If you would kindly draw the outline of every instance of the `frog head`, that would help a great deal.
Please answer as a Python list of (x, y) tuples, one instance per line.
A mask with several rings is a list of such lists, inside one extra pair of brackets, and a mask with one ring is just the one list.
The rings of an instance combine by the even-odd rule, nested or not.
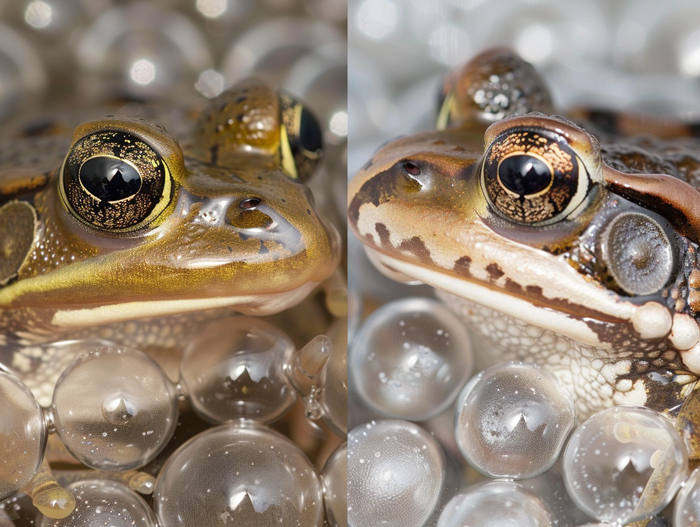
[(163, 128), (140, 119), (113, 116), (78, 126), (62, 165), (45, 175), (9, 170), (0, 193), (4, 200), (0, 213), (3, 226), (2, 243), (6, 253), (1, 276), (0, 303), (8, 330), (31, 332), (52, 332), (139, 318), (227, 307), (249, 314), (272, 314), (298, 303), (338, 265), (340, 248), (338, 232), (315, 211), (312, 192), (304, 185), (321, 156), (320, 127), (308, 110), (291, 96), (278, 94), (260, 81), (246, 81), (223, 93), (202, 111), (189, 138), (183, 138), (182, 145)]
[[(395, 280), (424, 282), (446, 293), (440, 293), (502, 357), (550, 364), (583, 400), (585, 410), (614, 404), (644, 404), (665, 410), (678, 404), (697, 381), (700, 332), (692, 275), (696, 270), (698, 192), (682, 179), (662, 174), (641, 174), (637, 164), (625, 170), (608, 165), (598, 139), (568, 119), (541, 113), (550, 104), (542, 83), (514, 53), (500, 49), (483, 54), (447, 78), (437, 130), (400, 138), (383, 146), (350, 182), (349, 215), (351, 227), (378, 268)], [(510, 94), (499, 99), (503, 104), (493, 102), (499, 90)]]

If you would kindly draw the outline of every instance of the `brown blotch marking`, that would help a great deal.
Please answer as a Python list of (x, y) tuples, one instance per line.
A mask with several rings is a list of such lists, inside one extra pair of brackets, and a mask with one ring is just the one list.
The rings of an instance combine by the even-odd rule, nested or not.
[(441, 140), (437, 140), (432, 142), (433, 145), (442, 145), (446, 144), (445, 141)]
[(620, 329), (610, 324), (620, 324), (626, 322), (625, 320), (594, 310), (586, 308), (570, 302), (566, 299), (545, 297), (541, 287), (530, 285), (525, 287), (509, 278), (506, 278), (504, 288), (512, 294), (528, 300), (537, 306), (551, 308), (564, 313), (571, 314), (577, 318), (588, 319), (592, 320), (584, 320), (600, 337), (603, 333), (600, 333), (601, 325), (596, 321), (601, 321), (603, 326), (613, 331), (613, 336), (620, 337), (614, 333)]
[(515, 294), (522, 295), (523, 293), (523, 289), (521, 285), (509, 278), (507, 278), (505, 284), (505, 289), (510, 292)]
[(484, 268), (488, 273), (491, 280), (495, 281), (505, 274), (499, 266), (495, 263), (491, 263)]
[[(629, 379), (634, 382), (642, 379), (647, 397), (645, 404), (646, 407), (659, 412), (666, 412), (670, 409), (677, 407), (684, 401), (686, 394), (684, 389), (686, 385), (676, 380), (676, 372), (671, 369), (652, 369), (642, 374), (628, 374), (618, 376), (618, 380), (625, 379)], [(676, 365), (668, 365), (673, 368)]]
[(466, 151), (463, 147), (459, 146), (456, 146), (451, 149), (453, 151), (462, 152)]
[(377, 206), (387, 201), (395, 195), (395, 177), (392, 173), (392, 168), (378, 174), (364, 183), (359, 191), (353, 198), (348, 208), (348, 214), (350, 221), (356, 224), (359, 218), (359, 208), (366, 203), (371, 203)]
[(387, 227), (382, 223), (375, 223), (375, 229), (380, 239), (381, 246), (387, 248), (393, 248), (393, 247), (390, 241), (390, 233)]
[(459, 274), (467, 276), (471, 276), (470, 266), (473, 260), (468, 256), (463, 256), (455, 261), (453, 269)]
[(434, 264), (429, 251), (422, 240), (417, 235), (408, 240), (404, 240), (398, 247), (400, 249), (414, 254), (421, 262), (429, 264)]

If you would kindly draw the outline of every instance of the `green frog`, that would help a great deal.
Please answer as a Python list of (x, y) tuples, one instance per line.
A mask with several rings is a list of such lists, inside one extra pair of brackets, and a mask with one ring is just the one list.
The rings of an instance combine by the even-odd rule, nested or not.
[(183, 334), (212, 314), (233, 311), (253, 315), (268, 315), (296, 305), (333, 273), (340, 259), (340, 239), (337, 230), (317, 213), (310, 189), (304, 184), (322, 157), (321, 128), (309, 110), (292, 96), (275, 91), (261, 81), (251, 80), (238, 84), (196, 111), (187, 137), (173, 138), (164, 127), (141, 118), (112, 116), (78, 125), (70, 141), (42, 136), (3, 141), (0, 151), (0, 359), (34, 389), (62, 370), (60, 359), (41, 355), (48, 349), (39, 343), (65, 339), (98, 337), (143, 347), (182, 347)]
[(389, 277), (406, 282), (420, 281), (438, 289), (438, 294), (466, 323), (494, 360), (524, 360), (540, 364), (556, 372), (574, 395), (581, 419), (602, 408), (620, 404), (642, 405), (673, 413), (696, 386), (700, 369), (700, 270), (697, 260), (700, 226), (700, 151), (695, 139), (662, 139), (648, 135), (621, 136), (590, 123), (584, 124), (554, 115), (548, 91), (533, 67), (510, 50), (497, 48), (483, 53), (445, 78), (435, 130), (399, 138), (380, 148), (351, 181), (349, 189), (349, 222), (374, 264)]

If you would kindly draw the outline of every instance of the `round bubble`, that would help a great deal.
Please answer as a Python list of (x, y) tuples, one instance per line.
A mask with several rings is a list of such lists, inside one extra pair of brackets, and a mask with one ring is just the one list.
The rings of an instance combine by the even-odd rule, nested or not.
[(604, 522), (626, 524), (646, 518), (660, 511), (669, 503), (687, 475), (688, 469), (687, 455), (681, 439), (669, 420), (648, 408), (619, 406), (596, 413), (576, 429), (569, 442), (564, 453), (564, 479), (567, 491), (577, 506), (590, 516)]
[(504, 527), (548, 527), (552, 525), (548, 511), (539, 498), (525, 490), (521, 485), (510, 481), (493, 481), (483, 484), (478, 484), (467, 488), (460, 492), (448, 502), (438, 520), (437, 527), (489, 527), (493, 526)]
[(158, 527), (156, 517), (145, 501), (137, 494), (125, 486), (118, 483), (106, 480), (86, 480), (74, 483), (67, 487), (75, 495), (76, 507), (72, 514), (62, 519), (51, 519), (40, 514), (37, 519), (37, 526), (42, 527), (96, 527), (100, 526), (121, 527)]
[(556, 375), (534, 364), (518, 362), (497, 364), (475, 376), (464, 388), (459, 397), (455, 422), (455, 436), (460, 450), (469, 463), (482, 473), (490, 477), (529, 478), (542, 474), (556, 462), (569, 432), (575, 424), (575, 408), (573, 400)]
[(323, 413), (323, 420), (336, 434), (342, 437), (346, 436), (348, 431), (348, 393), (347, 370), (347, 338), (348, 333), (347, 318), (343, 318), (338, 320), (329, 328), (328, 335), (332, 342), (330, 355), (321, 374), (320, 384), (323, 388), (320, 395), (319, 400)]
[(439, 302), (426, 298), (407, 298), (386, 304), (373, 313), (365, 322), (353, 340), (349, 355), (349, 371), (358, 395), (367, 406), (383, 415), (412, 420), (424, 420), (436, 416), (447, 408), (454, 400), (471, 373), (472, 363), (472, 353), (469, 337), (462, 323)]
[(188, 393), (193, 410), (205, 420), (219, 424), (242, 418), (251, 419), (263, 423), (269, 423), (281, 417), (295, 402), (297, 396), (288, 383), (284, 373), (284, 367), (294, 350), (294, 345), (285, 333), (268, 322), (253, 317), (233, 316), (218, 320), (206, 326), (200, 334), (185, 349), (180, 367), (181, 381)]
[(324, 499), (327, 520), (331, 527), (347, 527), (347, 443), (345, 442), (336, 449), (327, 460), (321, 473), (321, 478), (323, 487)]
[(11, 374), (0, 370), (0, 451), (0, 501), (12, 496), (31, 480), (41, 465), (46, 440), (46, 436), (41, 409), (28, 388)]
[(154, 361), (138, 350), (108, 346), (97, 346), (88, 354), (78, 359), (61, 375), (54, 391), (53, 404), (54, 423), (58, 435), (73, 455), (87, 466), (114, 471), (124, 471), (144, 466), (162, 450), (172, 436), (177, 423), (177, 397), (174, 387)]
[(347, 464), (348, 507), (347, 522), (354, 527), (421, 527), (434, 511), (440, 497), (446, 472), (446, 462), (441, 447), (429, 433), (416, 424), (400, 420), (381, 420), (356, 427), (349, 433)]
[(234, 525), (238, 527), (258, 527), (284, 525), (301, 525), (311, 527), (321, 527), (323, 523), (323, 498), (320, 480), (313, 466), (301, 450), (287, 438), (267, 428), (249, 423), (219, 426), (199, 434), (180, 447), (167, 461), (157, 479), (154, 492), (154, 506), (162, 527), (210, 527), (214, 525)]
[(674, 512), (674, 525), (688, 527), (700, 527), (700, 468), (696, 468), (686, 481), (676, 497)]

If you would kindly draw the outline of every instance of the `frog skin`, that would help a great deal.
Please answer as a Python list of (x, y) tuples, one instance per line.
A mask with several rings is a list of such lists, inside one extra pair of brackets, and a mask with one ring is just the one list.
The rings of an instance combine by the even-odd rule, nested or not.
[(17, 353), (34, 343), (68, 338), (109, 337), (138, 333), (133, 321), (148, 318), (140, 341), (155, 346), (168, 335), (170, 344), (182, 344), (182, 324), (188, 320), (195, 326), (203, 321), (200, 313), (238, 312), (251, 315), (272, 314), (296, 305), (334, 272), (340, 257), (340, 234), (316, 212), (311, 192), (305, 183), (322, 155), (320, 127), (309, 112), (291, 96), (277, 93), (261, 81), (249, 80), (232, 87), (200, 111), (189, 136), (176, 140), (161, 126), (136, 118), (114, 116), (78, 125), (67, 148), (64, 140), (42, 137), (3, 142), (0, 152), (0, 245), (4, 253), (0, 265), (0, 338), (5, 350), (0, 356), (10, 366), (28, 370), (27, 357), (36, 362), (36, 352)]
[(438, 289), (438, 296), (463, 318), (478, 342), (497, 360), (526, 360), (555, 371), (574, 395), (581, 419), (600, 409), (618, 404), (644, 405), (672, 415), (697, 384), (699, 369), (700, 270), (697, 262), (700, 204), (700, 146), (694, 139), (661, 140), (650, 136), (620, 137), (601, 132), (592, 135), (581, 126), (553, 114), (549, 94), (534, 69), (508, 49), (494, 49), (481, 54), (446, 78), (436, 130), (399, 138), (381, 147), (349, 183), (349, 223), (375, 265), (389, 277), (404, 282), (423, 282)]

